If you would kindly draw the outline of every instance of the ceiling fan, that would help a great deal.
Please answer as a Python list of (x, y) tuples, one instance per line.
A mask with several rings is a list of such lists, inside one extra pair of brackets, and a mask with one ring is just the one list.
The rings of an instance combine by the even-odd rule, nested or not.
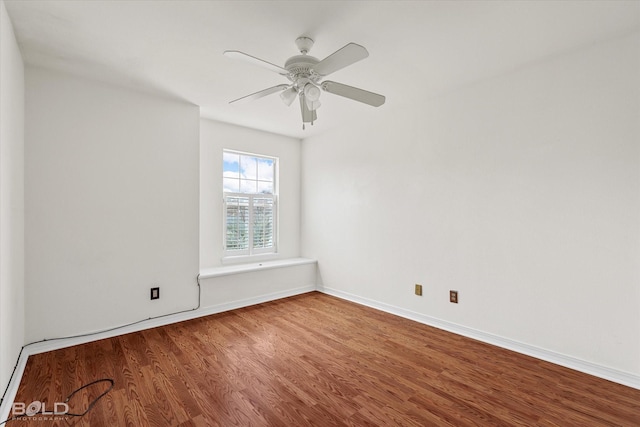
[(361, 89), (331, 81), (323, 80), (328, 75), (363, 59), (369, 56), (368, 52), (363, 46), (353, 43), (349, 43), (324, 59), (320, 60), (308, 54), (314, 43), (311, 38), (303, 36), (296, 39), (295, 43), (301, 54), (293, 56), (286, 61), (284, 67), (279, 66), (242, 52), (233, 50), (228, 50), (223, 53), (226, 57), (243, 60), (263, 67), (286, 77), (291, 83), (274, 86), (231, 101), (231, 103), (258, 99), (268, 95), (280, 92), (280, 97), (287, 106), (291, 105), (297, 96), (299, 98), (304, 130), (306, 122), (313, 124), (317, 117), (316, 111), (321, 105), (320, 100), (321, 90), (329, 93), (347, 98), (377, 107), (382, 105), (386, 101), (384, 96)]

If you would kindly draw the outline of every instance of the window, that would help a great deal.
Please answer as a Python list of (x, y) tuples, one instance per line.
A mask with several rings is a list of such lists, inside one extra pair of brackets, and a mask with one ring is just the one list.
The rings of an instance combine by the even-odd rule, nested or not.
[(277, 213), (276, 182), (277, 159), (273, 158), (225, 150), (223, 154), (224, 228), (224, 248), (225, 256), (240, 256), (275, 253), (277, 248), (276, 235)]

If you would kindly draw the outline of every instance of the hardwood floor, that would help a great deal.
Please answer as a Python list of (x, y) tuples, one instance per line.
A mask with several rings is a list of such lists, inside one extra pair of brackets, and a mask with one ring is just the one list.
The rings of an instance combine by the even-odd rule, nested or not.
[[(303, 295), (37, 355), (30, 356), (15, 401), (28, 403), (37, 400), (53, 405), (84, 384), (100, 378), (113, 378), (116, 386), (83, 417), (49, 421), (10, 421), (9, 426), (203, 426), (492, 426), (511, 425), (540, 426), (640, 426), (640, 391), (342, 300), (315, 292)], [(108, 387), (108, 383), (100, 383), (76, 393), (69, 403), (71, 412), (83, 412), (91, 401)]]

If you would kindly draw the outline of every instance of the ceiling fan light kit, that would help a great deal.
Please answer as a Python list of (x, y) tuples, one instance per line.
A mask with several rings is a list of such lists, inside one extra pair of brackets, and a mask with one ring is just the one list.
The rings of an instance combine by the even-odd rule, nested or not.
[(239, 51), (225, 51), (224, 55), (230, 58), (243, 60), (273, 71), (287, 78), (292, 83), (279, 85), (230, 101), (233, 103), (257, 99), (278, 92), (285, 105), (290, 106), (298, 95), (300, 106), (304, 130), (306, 122), (313, 124), (317, 117), (316, 111), (321, 105), (320, 96), (323, 91), (377, 107), (384, 104), (385, 100), (384, 96), (340, 83), (329, 81), (323, 81), (324, 77), (368, 57), (368, 52), (364, 47), (354, 43), (349, 43), (337, 51), (322, 60), (316, 58), (307, 54), (313, 46), (314, 42), (311, 38), (302, 36), (296, 39), (296, 45), (301, 54), (293, 56), (286, 61), (284, 67), (279, 66)]
[(296, 97), (298, 93), (298, 92), (295, 87), (291, 87), (289, 88), (284, 90), (280, 95), (281, 98), (286, 105), (289, 106), (292, 104)]

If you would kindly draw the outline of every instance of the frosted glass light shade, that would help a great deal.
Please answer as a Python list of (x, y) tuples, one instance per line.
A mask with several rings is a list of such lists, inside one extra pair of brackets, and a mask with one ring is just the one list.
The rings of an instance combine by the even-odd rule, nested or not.
[(295, 88), (292, 87), (288, 89), (282, 92), (281, 92), (280, 96), (284, 103), (288, 106), (290, 106), (296, 98), (297, 92)]

